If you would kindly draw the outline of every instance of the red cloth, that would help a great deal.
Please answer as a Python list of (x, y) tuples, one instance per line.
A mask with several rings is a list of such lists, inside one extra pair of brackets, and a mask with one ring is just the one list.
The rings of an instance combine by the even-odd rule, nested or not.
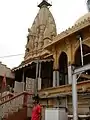
[(39, 105), (37, 105), (33, 107), (32, 111), (32, 115), (31, 120), (40, 120), (39, 116), (40, 117), (41, 110), (41, 106)]
[(6, 75), (5, 73), (2, 81), (2, 89), (6, 88)]

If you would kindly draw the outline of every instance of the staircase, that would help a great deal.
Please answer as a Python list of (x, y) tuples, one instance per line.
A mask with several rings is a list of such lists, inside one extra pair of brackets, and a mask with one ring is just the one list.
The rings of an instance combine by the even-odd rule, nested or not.
[(21, 120), (19, 119), (23, 120), (26, 120), (27, 118), (28, 107), (30, 107), (31, 109), (32, 105), (32, 94), (25, 92), (15, 95), (11, 94), (9, 94), (5, 96), (0, 99), (0, 120)]

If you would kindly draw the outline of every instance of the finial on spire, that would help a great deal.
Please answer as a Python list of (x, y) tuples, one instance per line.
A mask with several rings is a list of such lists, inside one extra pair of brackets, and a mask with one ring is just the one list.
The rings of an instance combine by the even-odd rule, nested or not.
[(42, 0), (42, 2), (37, 6), (40, 8), (44, 5), (49, 6), (53, 6), (51, 4), (46, 1), (48, 0)]

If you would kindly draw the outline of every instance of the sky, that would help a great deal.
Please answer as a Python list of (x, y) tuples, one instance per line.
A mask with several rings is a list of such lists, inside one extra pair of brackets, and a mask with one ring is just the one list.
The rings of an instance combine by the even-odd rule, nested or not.
[[(0, 0), (0, 61), (4, 64), (11, 68), (16, 67), (21, 63), (24, 59), (25, 46), (27, 41), (28, 28), (30, 28), (33, 22), (36, 15), (37, 15), (39, 8), (36, 6), (43, 0)], [(57, 31), (58, 34), (66, 29), (67, 29), (73, 25), (74, 25), (75, 21), (76, 21), (82, 16), (88, 12), (87, 10), (86, 1), (87, 0), (48, 0), (48, 2), (52, 3), (52, 7), (50, 9), (54, 17), (56, 23)], [(17, 54), (21, 54), (23, 55), (16, 56), (12, 56), (10, 55), (19, 55)], [(11, 56), (11, 57), (2, 57), (4, 56)]]

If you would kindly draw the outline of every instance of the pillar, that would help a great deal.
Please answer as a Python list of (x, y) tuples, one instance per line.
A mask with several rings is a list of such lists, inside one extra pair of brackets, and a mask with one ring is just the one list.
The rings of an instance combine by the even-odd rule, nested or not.
[(71, 77), (73, 78), (72, 83), (72, 95), (73, 109), (73, 120), (78, 120), (78, 106), (77, 95), (77, 91), (76, 78), (76, 74), (75, 74)]
[(38, 91), (38, 76), (39, 70), (38, 72), (39, 68), (39, 61), (37, 59), (36, 66), (36, 75), (35, 84), (34, 89), (35, 87), (35, 95), (39, 94), (37, 93)]
[(39, 62), (39, 70), (38, 83), (38, 90), (41, 90), (41, 62)]
[(26, 88), (25, 78), (25, 74), (23, 69), (22, 78), (22, 80), (23, 92)]
[(22, 82), (24, 82), (24, 72), (23, 70), (22, 77)]
[(59, 86), (59, 70), (53, 70), (53, 87)]
[(71, 84), (72, 84), (72, 66), (70, 64), (68, 67), (68, 83)]
[(52, 52), (53, 51), (54, 64), (53, 62), (53, 87), (59, 86), (59, 66), (58, 61), (59, 63), (58, 59), (59, 61), (60, 50), (59, 52), (55, 49), (57, 48), (53, 48)]

